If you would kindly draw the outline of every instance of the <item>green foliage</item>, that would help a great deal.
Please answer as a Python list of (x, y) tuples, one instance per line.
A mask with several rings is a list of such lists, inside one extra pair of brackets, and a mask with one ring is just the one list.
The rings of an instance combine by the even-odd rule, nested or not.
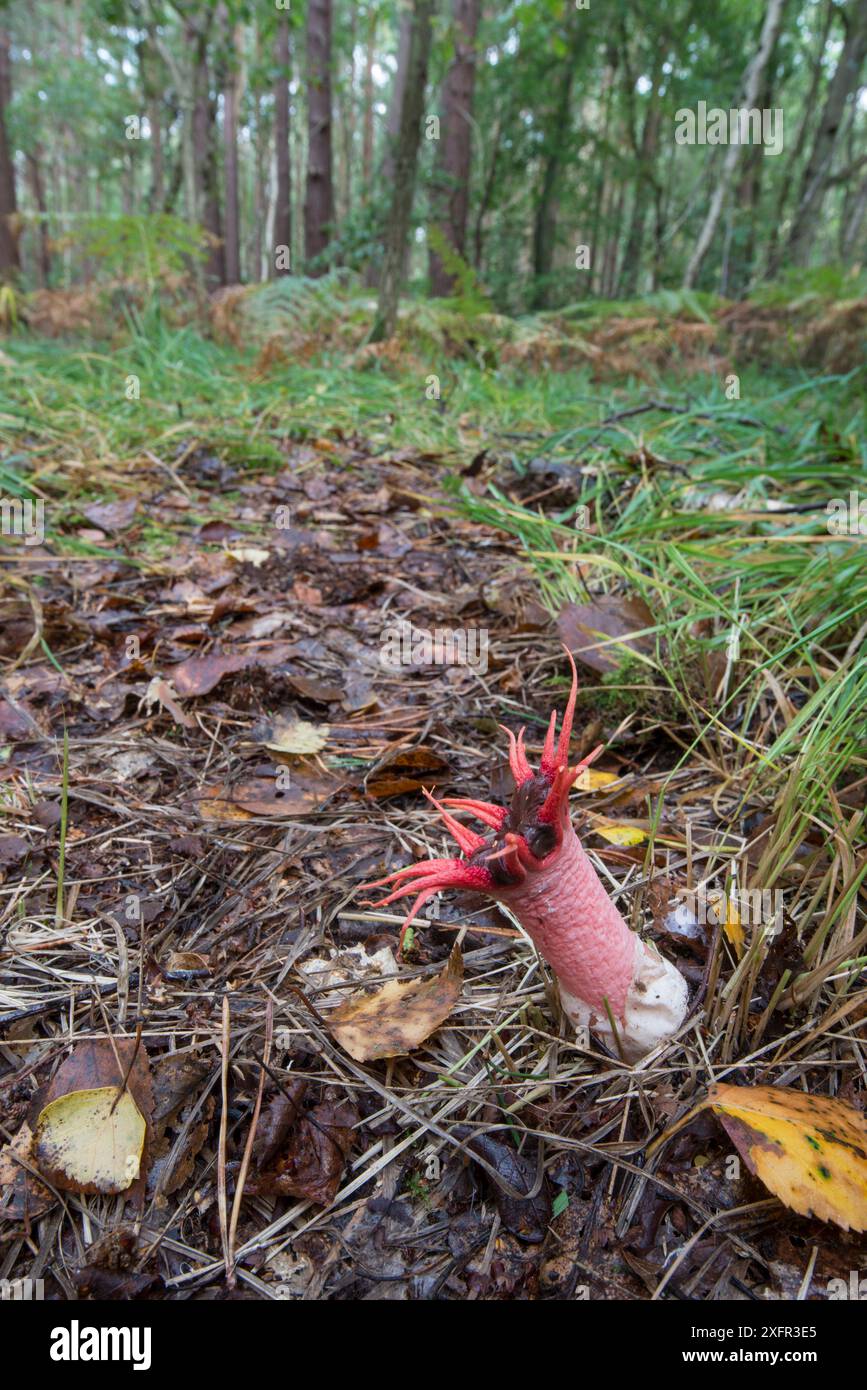
[(867, 271), (853, 273), (852, 268), (836, 264), (812, 267), (794, 267), (785, 271), (772, 283), (758, 287), (751, 296), (754, 302), (763, 307), (795, 307), (823, 302), (853, 299), (867, 295)]
[(203, 237), (200, 227), (192, 227), (181, 219), (168, 214), (93, 216), (78, 224), (75, 235), (76, 246), (83, 256), (95, 260), (108, 278), (151, 284), (167, 276), (183, 273), (204, 256)]
[(446, 271), (455, 283), (456, 291), (449, 301), (464, 317), (471, 318), (492, 312), (492, 305), (480, 284), (475, 271), (453, 246), (449, 243), (438, 225), (432, 223), (428, 229), (429, 244), (442, 263)]

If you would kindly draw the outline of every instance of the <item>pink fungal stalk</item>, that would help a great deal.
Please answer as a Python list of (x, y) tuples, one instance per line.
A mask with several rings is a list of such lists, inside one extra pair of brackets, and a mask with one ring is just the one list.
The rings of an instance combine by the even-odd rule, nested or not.
[[(508, 907), (557, 976), (563, 1010), (576, 1028), (589, 1028), (626, 1061), (635, 1061), (677, 1030), (687, 1011), (687, 987), (678, 970), (628, 927), (602, 883), (571, 825), (568, 794), (577, 777), (602, 751), (601, 745), (575, 766), (569, 766), (569, 748), (577, 690), (577, 671), (571, 653), (572, 685), (559, 738), (555, 745), (557, 712), (552, 712), (538, 773), (528, 764), (522, 728), (517, 737), (508, 729), (509, 758), (515, 789), (508, 808), (473, 799), (447, 798), (442, 804), (425, 792), (465, 857), (424, 860), (396, 871), (368, 886), (394, 885), (379, 907), (415, 895), (401, 930), (401, 947), (408, 927), (425, 903), (444, 888), (478, 889)], [(483, 836), (457, 820), (447, 807), (467, 812), (493, 832)]]

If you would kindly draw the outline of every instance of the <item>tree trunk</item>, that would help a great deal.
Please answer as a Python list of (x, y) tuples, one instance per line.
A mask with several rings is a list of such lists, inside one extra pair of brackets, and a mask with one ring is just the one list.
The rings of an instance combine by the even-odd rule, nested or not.
[(547, 289), (546, 278), (551, 274), (556, 237), (556, 213), (555, 196), (568, 135), (573, 82), (581, 28), (576, 27), (571, 47), (561, 74), (559, 96), (553, 120), (548, 132), (548, 153), (545, 162), (541, 188), (534, 219), (533, 240), (533, 266), (536, 283), (533, 290), (532, 305), (538, 309), (544, 308), (547, 301)]
[[(647, 213), (656, 182), (655, 170), (661, 120), (661, 73), (666, 50), (659, 44), (651, 76), (652, 87), (649, 97), (640, 142), (635, 146), (635, 122), (631, 123), (639, 176), (634, 180), (632, 212), (626, 240), (618, 289), (621, 298), (634, 298), (638, 289)], [(633, 90), (633, 74), (627, 62), (624, 66), (625, 77), (628, 83), (630, 96)]]
[(225, 209), (225, 275), (227, 284), (239, 284), (241, 279), (237, 127), (242, 86), (241, 67), (241, 27), (236, 27), (230, 52), (228, 78), (224, 90), (224, 187)]
[(363, 92), (362, 176), (365, 201), (370, 197), (373, 175), (374, 135), (374, 91), (373, 72), (377, 20), (376, 9), (371, 5), (368, 16), (368, 25), (366, 41)]
[(787, 258), (795, 265), (806, 266), (820, 224), (821, 212), (831, 170), (835, 145), (848, 100), (857, 89), (867, 50), (867, 5), (864, 0), (855, 0), (845, 11), (846, 37), (842, 51), (829, 87), (810, 155), (801, 183), (797, 209), (787, 243)]
[(400, 288), (413, 202), (431, 42), (432, 18), (436, 0), (414, 0), (409, 58), (396, 155), (393, 189), (386, 236), (384, 265), (379, 297), (377, 320), (370, 341), (380, 341), (392, 335), (396, 324)]
[[(385, 143), (377, 181), (378, 187), (393, 190), (396, 164), (396, 151), (400, 130), (401, 116), (410, 60), (413, 14), (409, 0), (403, 0), (399, 7), (399, 24), (397, 65), (386, 117)], [(379, 268), (375, 259), (371, 259), (365, 272), (364, 281), (367, 288), (374, 288), (380, 280)]]
[[(432, 219), (447, 245), (464, 258), (465, 250), (472, 154), (472, 123), (474, 90), (476, 71), (476, 42), (480, 13), (480, 0), (453, 0), (454, 56), (444, 82), (443, 123), (432, 197)], [(429, 259), (430, 293), (444, 298), (454, 292), (455, 280), (432, 246)]]
[(276, 199), (274, 215), (271, 274), (279, 276), (291, 273), (292, 217), (291, 191), (290, 128), (290, 101), (289, 86), (291, 73), (290, 36), (288, 16), (284, 14), (279, 18), (275, 42), (274, 56), (276, 69), (274, 91), (274, 124), (276, 179)]
[(42, 156), (41, 147), (37, 145), (32, 152), (28, 151), (26, 157), (29, 183), (32, 197), (39, 216), (38, 238), (37, 270), (40, 287), (45, 288), (49, 285), (51, 265), (46, 202), (44, 184), (40, 165)]
[(841, 258), (844, 263), (857, 260), (858, 241), (867, 215), (867, 177), (865, 177), (851, 200), (849, 215), (843, 229), (841, 240)]
[[(726, 197), (733, 182), (742, 147), (739, 143), (729, 143), (718, 179), (715, 185), (709, 209), (684, 276), (684, 288), (691, 288), (695, 285), (703, 262), (714, 238)], [(757, 51), (747, 68), (742, 83), (742, 97), (738, 104), (749, 110), (756, 107), (765, 72), (776, 44), (781, 27), (786, 0), (768, 0)]]
[(19, 236), (14, 164), (7, 137), (5, 114), (10, 101), (11, 91), (10, 37), (7, 31), (0, 29), (0, 281), (12, 279), (18, 272), (20, 265), (18, 241)]
[(404, 3), (400, 12), (397, 65), (386, 121), (386, 142), (381, 171), (381, 178), (383, 187), (391, 187), (395, 175), (397, 145), (401, 126), (401, 118), (409, 68), (413, 27), (413, 11), (410, 3)]
[(484, 237), (484, 221), (491, 204), (499, 159), (504, 121), (502, 116), (498, 114), (491, 139), (491, 148), (490, 161), (478, 205), (474, 234), (474, 268), (481, 274), (483, 257)]
[(191, 129), (192, 199), (195, 210), (193, 220), (199, 223), (207, 233), (208, 241), (204, 272), (207, 288), (211, 290), (225, 282), (225, 263), (220, 214), (216, 163), (212, 132), (216, 128), (210, 98), (207, 56), (208, 39), (213, 12), (205, 11), (207, 22), (200, 29), (190, 17), (184, 31), (192, 52)]
[[(304, 212), (305, 236), (305, 257), (309, 263), (324, 253), (331, 239), (334, 218), (332, 159), (331, 62), (331, 0), (309, 0), (307, 22), (308, 103), (308, 161), (306, 196)], [(324, 274), (325, 265), (310, 267), (310, 274)]]

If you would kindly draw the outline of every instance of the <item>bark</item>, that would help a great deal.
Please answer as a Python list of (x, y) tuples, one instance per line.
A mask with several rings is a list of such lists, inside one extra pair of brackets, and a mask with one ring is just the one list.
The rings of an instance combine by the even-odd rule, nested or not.
[[(308, 161), (306, 195), (304, 214), (306, 259), (309, 263), (324, 253), (330, 241), (334, 220), (334, 203), (332, 161), (331, 40), (331, 0), (309, 0), (307, 22), (308, 106)], [(322, 263), (310, 269), (311, 274), (323, 274), (326, 267)]]
[[(480, 15), (480, 0), (453, 0), (454, 56), (444, 82), (442, 129), (432, 197), (433, 220), (447, 244), (463, 258), (465, 250), (471, 164), (473, 103), (476, 72), (476, 39)], [(429, 261), (430, 290), (432, 295), (444, 297), (454, 293), (455, 277), (447, 270), (436, 250), (431, 249)]]
[(383, 186), (391, 187), (395, 173), (397, 144), (401, 126), (401, 118), (409, 68), (413, 27), (413, 10), (409, 4), (404, 4), (400, 14), (397, 65), (386, 122), (386, 146), (382, 162), (381, 177)]
[(274, 122), (276, 185), (276, 197), (273, 228), (273, 244), (271, 248), (271, 274), (277, 276), (292, 273), (287, 265), (277, 269), (275, 264), (276, 248), (284, 246), (292, 249), (292, 217), (290, 141), (290, 36), (288, 16), (284, 14), (279, 18), (275, 42), (274, 56), (276, 69), (274, 87)]
[(374, 92), (373, 73), (377, 20), (376, 9), (371, 5), (368, 17), (368, 24), (365, 53), (365, 63), (363, 89), (362, 175), (365, 200), (370, 197), (373, 174), (374, 130)]
[(379, 297), (377, 320), (370, 341), (379, 341), (392, 335), (396, 324), (400, 286), (406, 250), (416, 179), (419, 147), (431, 42), (432, 18), (436, 0), (414, 0), (409, 58), (397, 147), (392, 197), (386, 236), (384, 265)]
[[(743, 296), (752, 282), (756, 253), (757, 227), (763, 174), (766, 162), (762, 146), (758, 144), (750, 147), (745, 157), (736, 195), (737, 219), (732, 221), (725, 275), (721, 281), (720, 294), (736, 298)], [(773, 75), (769, 69), (760, 101), (761, 109), (770, 109), (773, 101)]]
[(548, 151), (544, 164), (542, 184), (535, 211), (533, 237), (533, 267), (536, 280), (532, 298), (533, 308), (544, 308), (547, 300), (546, 278), (551, 274), (556, 237), (556, 208), (555, 197), (568, 137), (572, 92), (580, 32), (576, 26), (572, 45), (560, 78), (559, 94), (553, 120), (548, 132)]
[(474, 234), (474, 268), (481, 273), (484, 244), (484, 222), (492, 202), (501, 147), (503, 126), (504, 122), (502, 115), (498, 115), (491, 139), (490, 161), (478, 205)]
[(11, 89), (10, 35), (3, 29), (0, 33), (0, 280), (10, 279), (16, 275), (20, 266), (18, 240), (19, 236), (14, 164), (12, 152), (8, 142), (5, 113), (10, 101)]
[[(658, 148), (662, 105), (660, 80), (665, 50), (659, 46), (651, 75), (652, 88), (649, 96), (640, 141), (636, 137), (634, 119), (632, 125), (632, 138), (638, 169), (634, 186), (632, 212), (625, 246), (619, 284), (619, 293), (622, 298), (632, 298), (637, 294), (645, 233), (647, 213), (656, 188), (656, 160)], [(627, 62), (624, 66), (631, 102), (634, 91), (634, 76)]]
[[(732, 143), (727, 146), (720, 173), (715, 185), (709, 208), (684, 276), (684, 288), (691, 288), (695, 285), (704, 260), (714, 238), (726, 198), (733, 183), (740, 157), (742, 146), (738, 143)], [(747, 68), (742, 83), (742, 95), (737, 105), (749, 109), (756, 108), (765, 73), (775, 47), (782, 23), (786, 0), (769, 0), (756, 53)]]
[(795, 265), (807, 265), (820, 222), (823, 203), (828, 186), (837, 139), (849, 99), (857, 89), (867, 50), (867, 3), (863, 0), (854, 0), (845, 11), (846, 35), (842, 51), (829, 87), (812, 148), (801, 182), (797, 209), (787, 242), (787, 258)]
[(209, 290), (225, 283), (225, 263), (219, 202), (216, 164), (212, 133), (216, 127), (210, 99), (207, 53), (207, 31), (197, 32), (195, 38), (195, 62), (193, 80), (192, 139), (194, 165), (195, 199), (199, 221), (208, 235), (208, 249), (205, 264), (205, 275)]
[(26, 155), (29, 184), (33, 201), (39, 215), (38, 236), (37, 273), (40, 287), (47, 287), (50, 279), (51, 263), (45, 191), (41, 166), (42, 154), (41, 147), (37, 145), (34, 150)]
[(238, 284), (241, 278), (237, 126), (242, 87), (241, 56), (242, 33), (239, 25), (234, 32), (232, 47), (234, 51), (230, 53), (228, 78), (224, 90), (224, 187), (225, 209), (225, 278), (227, 284)]
[(841, 258), (844, 263), (857, 259), (858, 242), (867, 216), (867, 176), (862, 181), (856, 193), (851, 200), (848, 217), (844, 225), (841, 240)]

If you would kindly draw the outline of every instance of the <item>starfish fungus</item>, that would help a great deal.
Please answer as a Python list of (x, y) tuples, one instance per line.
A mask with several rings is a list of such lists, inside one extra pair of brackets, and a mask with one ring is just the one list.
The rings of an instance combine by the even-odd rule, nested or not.
[[(687, 986), (678, 970), (628, 927), (580, 843), (569, 818), (569, 792), (579, 775), (602, 753), (602, 744), (576, 765), (569, 766), (569, 749), (577, 690), (577, 671), (569, 652), (573, 681), (560, 733), (556, 738), (557, 713), (552, 712), (537, 773), (529, 764), (522, 728), (517, 737), (507, 728), (510, 766), (515, 788), (508, 808), (476, 799), (447, 798), (441, 803), (425, 790), (464, 857), (432, 859), (406, 866), (367, 886), (392, 886), (378, 907), (414, 896), (400, 939), (425, 903), (443, 889), (476, 889), (508, 907), (557, 976), (563, 1010), (576, 1029), (590, 1030), (627, 1061), (636, 1061), (677, 1030), (687, 1011)], [(489, 830), (484, 836), (460, 822), (449, 808), (468, 813)]]

